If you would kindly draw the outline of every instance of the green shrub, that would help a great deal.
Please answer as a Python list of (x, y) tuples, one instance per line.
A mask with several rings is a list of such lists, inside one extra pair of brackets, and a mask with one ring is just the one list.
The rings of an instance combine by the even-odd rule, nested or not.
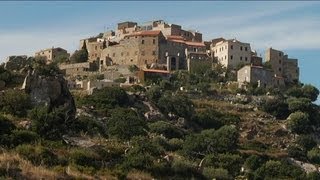
[(163, 134), (165, 137), (170, 138), (179, 138), (183, 137), (183, 131), (178, 128), (170, 123), (168, 122), (162, 121), (159, 121), (149, 124), (150, 133), (151, 132), (159, 134)]
[(146, 134), (147, 127), (146, 122), (142, 119), (132, 110), (131, 109), (117, 108), (111, 112), (111, 117), (108, 119), (107, 124), (107, 131), (110, 136), (113, 136), (119, 138), (123, 140), (127, 140), (133, 137), (133, 136), (144, 135)]
[(6, 91), (1, 95), (0, 96), (0, 107), (1, 111), (14, 115), (20, 116), (24, 116), (27, 114), (27, 110), (31, 108), (31, 102), (29, 97), (27, 94), (20, 90), (18, 90), (10, 89)]
[(273, 115), (274, 116), (279, 119), (286, 119), (288, 116), (289, 115), (288, 104), (284, 102), (284, 100), (280, 98), (277, 98), (273, 99), (267, 99), (265, 103), (263, 103), (262, 108), (262, 110)]
[(310, 150), (317, 145), (317, 144), (313, 138), (314, 137), (312, 137), (309, 135), (301, 135), (297, 138), (296, 143), (303, 148), (308, 151)]
[(66, 119), (66, 115), (62, 109), (56, 109), (52, 112), (48, 112), (47, 108), (45, 107), (36, 107), (38, 108), (34, 108), (30, 113), (29, 116), (32, 121), (32, 130), (34, 131), (42, 137), (53, 140), (61, 139), (62, 135), (66, 133), (68, 131)]
[(179, 150), (183, 148), (183, 143), (185, 142), (181, 139), (175, 138), (171, 138), (173, 139), (170, 139), (168, 143), (169, 143), (170, 147), (170, 150), (174, 151)]
[(305, 113), (299, 111), (291, 114), (290, 115), (288, 119), (287, 125), (290, 130), (295, 133), (303, 133), (308, 131), (309, 117), (309, 115)]
[(39, 138), (39, 136), (34, 132), (26, 130), (13, 130), (11, 136), (12, 140), (10, 141), (12, 141), (12, 145), (16, 146), (20, 144), (27, 144), (36, 142)]
[(225, 180), (232, 179), (230, 175), (229, 174), (228, 170), (222, 168), (206, 167), (203, 170), (203, 175), (208, 179), (218, 179)]
[(293, 112), (297, 111), (301, 111), (305, 112), (309, 110), (311, 106), (311, 101), (307, 98), (292, 98), (288, 99), (288, 106), (290, 111)]
[(250, 170), (253, 171), (254, 171), (262, 165), (265, 161), (264, 159), (256, 155), (252, 155), (250, 156), (245, 160), (244, 165), (245, 168)]
[(237, 154), (234, 154), (227, 153), (223, 154), (210, 154), (206, 156), (205, 157), (205, 163), (204, 161), (205, 166), (211, 166), (217, 168), (222, 168), (228, 170), (229, 174), (235, 177), (240, 171), (242, 163), (243, 165), (243, 161), (242, 157)]
[(307, 156), (310, 161), (314, 163), (320, 164), (320, 149), (318, 148), (315, 148), (311, 149), (311, 150), (307, 152)]
[(92, 151), (87, 149), (83, 149), (77, 148), (78, 149), (73, 149), (70, 153), (70, 159), (71, 163), (73, 163), (80, 166), (89, 167), (99, 168), (101, 165), (100, 158), (97, 154)]
[(37, 166), (42, 165), (50, 166), (57, 165), (59, 162), (58, 157), (51, 151), (47, 148), (40, 145), (32, 145), (26, 144), (24, 145), (20, 145), (16, 147), (16, 149), (17, 153), (28, 160), (33, 164)]

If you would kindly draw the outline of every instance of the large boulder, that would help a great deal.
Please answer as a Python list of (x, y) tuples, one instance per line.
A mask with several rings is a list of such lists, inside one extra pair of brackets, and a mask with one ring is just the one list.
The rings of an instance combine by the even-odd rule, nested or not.
[(67, 86), (67, 82), (61, 74), (47, 76), (41, 75), (35, 70), (29, 70), (27, 75), (22, 86), (26, 93), (30, 95), (31, 103), (36, 106), (47, 106), (49, 111), (55, 108), (63, 108), (65, 111), (68, 119), (74, 119), (76, 113), (76, 109), (75, 105), (74, 100)]

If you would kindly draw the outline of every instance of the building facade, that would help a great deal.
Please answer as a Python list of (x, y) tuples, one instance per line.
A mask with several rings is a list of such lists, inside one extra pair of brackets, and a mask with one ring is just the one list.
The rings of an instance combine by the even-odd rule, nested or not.
[(249, 43), (244, 43), (239, 41), (235, 39), (230, 39), (232, 40), (223, 40), (219, 42), (212, 43), (211, 48), (212, 54), (216, 61), (222, 64), (224, 67), (229, 68), (236, 68), (240, 64), (250, 64), (251, 62), (251, 48)]
[(47, 63), (50, 63), (55, 61), (60, 57), (65, 57), (69, 58), (70, 54), (64, 49), (59, 47), (57, 48), (51, 47), (53, 48), (49, 48), (47, 49), (41, 50), (35, 53), (35, 57), (44, 57), (47, 61)]
[(237, 71), (237, 79), (240, 88), (244, 87), (250, 83), (257, 83), (258, 85), (258, 87), (264, 87), (262, 88), (272, 87), (274, 86), (273, 77), (274, 77), (274, 73), (272, 70), (266, 69), (261, 66), (258, 66), (246, 65)]
[(270, 64), (276, 75), (276, 76), (281, 77), (283, 78), (285, 82), (298, 82), (299, 80), (299, 73), (298, 60), (296, 59), (288, 58), (288, 55), (285, 55), (282, 51), (270, 48), (269, 47), (266, 51), (266, 62), (268, 62)]

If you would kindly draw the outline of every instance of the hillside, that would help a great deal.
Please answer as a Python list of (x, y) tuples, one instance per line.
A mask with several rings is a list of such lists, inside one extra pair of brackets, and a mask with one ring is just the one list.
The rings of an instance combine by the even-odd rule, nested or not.
[[(320, 92), (311, 85), (295, 84), (285, 89), (262, 89), (253, 85), (247, 90), (238, 89), (221, 77), (204, 74), (191, 74), (181, 71), (177, 72), (168, 80), (151, 81), (149, 86), (135, 85), (127, 88), (111, 87), (95, 90), (91, 96), (78, 91), (69, 91), (57, 68), (53, 65), (40, 64), (29, 70), (23, 91), (19, 89), (22, 82), (10, 83), (12, 78), (5, 80), (13, 86), (5, 87), (0, 96), (0, 142), (1, 146), (0, 163), (0, 177), (6, 179), (161, 179), (320, 179), (317, 169), (320, 163), (320, 155), (318, 135), (320, 111), (318, 106), (312, 103)], [(51, 89), (56, 89), (53, 94)]]

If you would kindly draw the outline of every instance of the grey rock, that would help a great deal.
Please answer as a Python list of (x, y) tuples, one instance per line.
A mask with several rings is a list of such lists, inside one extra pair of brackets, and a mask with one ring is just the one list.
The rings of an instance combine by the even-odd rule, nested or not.
[(74, 100), (67, 86), (67, 81), (63, 77), (63, 76), (59, 74), (54, 76), (44, 76), (40, 75), (34, 70), (32, 71), (30, 70), (25, 78), (22, 88), (26, 93), (30, 95), (31, 103), (35, 106), (44, 106), (48, 107), (49, 112), (50, 111), (55, 108), (59, 108), (63, 107), (63, 109), (67, 116), (67, 120), (75, 118), (76, 110)]

